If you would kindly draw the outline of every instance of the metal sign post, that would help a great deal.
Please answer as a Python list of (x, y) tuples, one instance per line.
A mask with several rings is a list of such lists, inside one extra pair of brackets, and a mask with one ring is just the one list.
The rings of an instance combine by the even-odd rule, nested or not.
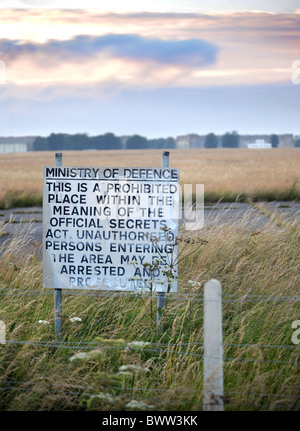
[[(158, 292), (157, 303), (157, 332), (160, 334), (162, 330), (162, 326), (161, 322), (162, 316), (162, 309), (164, 308), (165, 304), (165, 292)], [(169, 168), (169, 152), (167, 151), (163, 151), (162, 156), (162, 168)]]
[[(62, 311), (62, 289), (58, 288), (55, 288), (54, 297), (54, 313), (55, 335), (55, 341), (59, 343), (61, 341), (62, 337), (62, 323), (61, 319)], [(56, 153), (55, 156), (55, 167), (61, 167), (62, 165), (62, 153)]]

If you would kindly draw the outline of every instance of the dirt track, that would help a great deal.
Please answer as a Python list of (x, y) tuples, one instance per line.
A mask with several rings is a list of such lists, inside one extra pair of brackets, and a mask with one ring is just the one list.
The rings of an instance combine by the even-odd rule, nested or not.
[[(253, 206), (246, 203), (223, 203), (213, 204), (205, 206), (204, 215), (204, 226), (202, 229), (210, 228), (217, 224), (231, 224), (238, 223), (243, 219), (246, 221), (242, 224), (251, 232), (263, 228), (271, 222), (275, 226), (280, 226), (280, 222), (285, 221), (300, 223), (300, 203), (296, 202), (273, 202), (271, 203), (258, 203)], [(0, 210), (0, 228), (4, 234), (0, 238), (0, 246), (8, 240), (12, 239), (14, 234), (18, 235), (30, 231), (31, 233), (31, 242), (37, 250), (41, 248), (42, 242), (42, 230), (43, 226), (42, 222), (43, 216), (41, 207), (33, 208), (18, 208), (7, 210)], [(179, 226), (185, 227), (184, 221), (180, 219)]]

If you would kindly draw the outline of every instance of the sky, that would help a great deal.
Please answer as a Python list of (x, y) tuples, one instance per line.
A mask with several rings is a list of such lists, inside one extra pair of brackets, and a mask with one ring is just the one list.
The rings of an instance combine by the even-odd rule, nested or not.
[(47, 135), (51, 133), (87, 133), (91, 136), (111, 132), (118, 136), (137, 134), (151, 138), (165, 137), (196, 133), (202, 135), (212, 132), (219, 134), (234, 130), (242, 134), (300, 133), (299, 117), (300, 111), (300, 35), (300, 2), (291, 0), (190, 1), (174, 0), (147, 1), (141, 0), (116, 1), (76, 0), (71, 1), (3, 0), (0, 4), (0, 136)]

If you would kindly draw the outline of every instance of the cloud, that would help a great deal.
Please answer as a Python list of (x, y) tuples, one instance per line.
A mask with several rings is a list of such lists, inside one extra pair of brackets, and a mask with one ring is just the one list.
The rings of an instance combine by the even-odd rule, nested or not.
[(114, 80), (123, 88), (144, 89), (175, 86), (232, 85), (290, 81), (290, 66), (292, 61), (299, 58), (300, 26), (300, 14), (237, 13), (225, 14), (190, 14), (168, 13), (104, 14), (96, 10), (81, 11), (71, 10), (16, 10), (7, 10), (0, 10), (0, 56), (7, 64), (7, 81), (19, 85), (41, 85), (48, 86), (54, 83), (84, 85), (88, 86), (92, 82), (108, 83)]
[(99, 6), (99, 0), (33, 0), (2, 0), (1, 7), (46, 8), (60, 8), (64, 9), (69, 8), (74, 9), (101, 8), (102, 11), (113, 11), (123, 12), (131, 10), (157, 11), (164, 12), (171, 10), (186, 12), (207, 12), (212, 10), (219, 11), (246, 10), (260, 10), (278, 12), (291, 12), (300, 6), (298, 0), (287, 0), (274, 2), (274, 0), (245, 0), (238, 2), (234, 2), (226, 0), (212, 0), (208, 2), (204, 0), (127, 0), (126, 2), (118, 0), (111, 0), (108, 2), (102, 2)]
[(79, 61), (91, 58), (100, 53), (110, 53), (113, 57), (145, 61), (152, 61), (163, 64), (178, 65), (185, 65), (195, 67), (203, 66), (215, 63), (218, 50), (214, 44), (199, 39), (177, 40), (150, 39), (135, 35), (125, 34), (111, 34), (103, 36), (95, 36), (79, 35), (70, 40), (61, 41), (57, 40), (51, 40), (45, 43), (41, 43), (27, 42), (23, 43), (15, 40), (0, 40), (0, 50), (2, 57), (5, 61), (14, 61), (21, 57), (27, 56), (31, 57), (34, 61), (49, 67), (49, 59), (52, 63), (53, 60), (62, 61), (70, 60)]

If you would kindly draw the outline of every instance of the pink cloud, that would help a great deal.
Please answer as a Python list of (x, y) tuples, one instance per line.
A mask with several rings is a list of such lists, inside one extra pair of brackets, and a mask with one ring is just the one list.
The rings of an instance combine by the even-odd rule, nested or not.
[[(80, 85), (91, 82), (107, 82), (113, 78), (126, 88), (144, 88), (166, 86), (192, 86), (228, 84), (242, 84), (249, 85), (258, 83), (287, 82), (290, 78), (290, 64), (299, 57), (300, 31), (300, 14), (238, 13), (214, 14), (169, 14), (150, 13), (128, 14), (101, 14), (97, 11), (55, 10), (7, 10), (0, 10), (0, 36), (11, 41), (19, 39), (22, 46), (13, 41), (6, 55), (7, 77), (10, 82), (25, 85), (37, 83), (49, 85), (54, 82), (66, 82), (71, 81)], [(135, 41), (156, 40), (162, 41), (156, 46), (152, 45), (152, 54), (143, 58), (142, 43), (133, 45), (137, 51), (129, 53), (129, 45), (126, 56), (116, 44), (112, 48), (99, 51), (90, 56), (83, 55), (83, 59), (78, 58), (65, 47), (79, 36), (85, 34), (88, 40), (104, 40), (110, 32), (120, 41), (131, 34)], [(167, 61), (168, 51), (158, 49), (164, 45), (166, 46), (176, 40), (188, 44), (190, 39), (206, 41), (220, 50), (216, 62), (193, 62), (191, 57), (186, 57), (187, 61)], [(5, 49), (0, 47), (0, 58), (5, 60)], [(179, 58), (180, 43), (177, 47), (177, 60)], [(57, 46), (56, 50), (53, 38)]]

